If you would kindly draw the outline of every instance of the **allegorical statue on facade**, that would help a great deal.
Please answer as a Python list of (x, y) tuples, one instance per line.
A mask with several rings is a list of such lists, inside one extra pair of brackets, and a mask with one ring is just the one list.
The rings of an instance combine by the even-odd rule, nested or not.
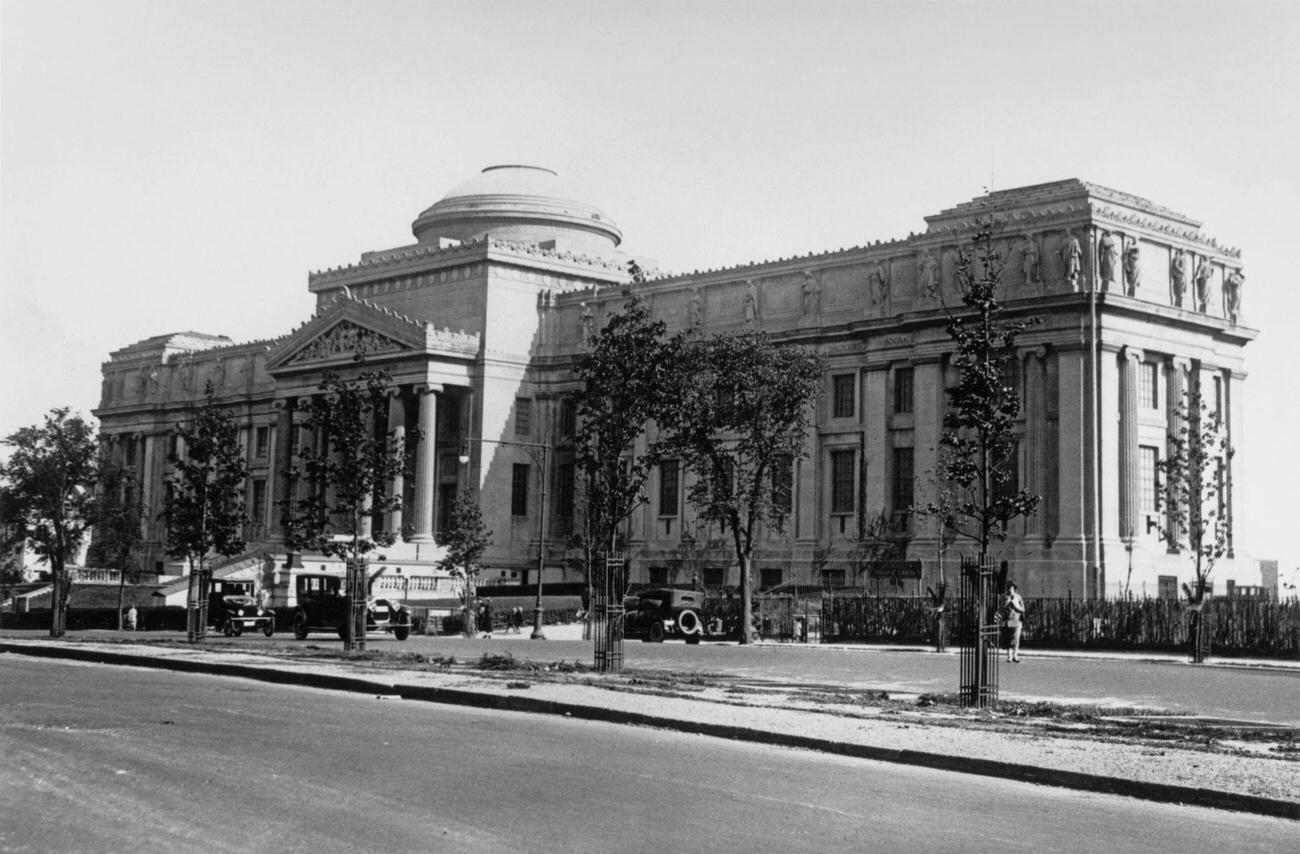
[(1135, 296), (1140, 284), (1141, 273), (1139, 241), (1135, 238), (1127, 238), (1123, 256), (1123, 270), (1127, 296)]
[(693, 287), (691, 293), (689, 308), (689, 327), (693, 330), (698, 330), (702, 328), (704, 321), (704, 313), (703, 298), (698, 287)]
[(594, 333), (594, 312), (589, 302), (581, 302), (580, 332), (581, 340), (585, 344), (590, 340)]
[(1194, 278), (1196, 288), (1197, 310), (1204, 314), (1208, 309), (1211, 273), (1211, 269), (1208, 257), (1203, 256), (1199, 259)]
[(919, 284), (921, 293), (930, 298), (936, 300), (940, 299), (939, 288), (939, 264), (928, 249), (923, 249), (918, 260), (919, 278)]
[(882, 261), (876, 261), (868, 280), (871, 291), (873, 304), (882, 307), (887, 307), (890, 299), (891, 285), (890, 268), (888, 262)]
[(744, 317), (746, 325), (752, 327), (757, 325), (759, 317), (758, 285), (753, 279), (746, 281), (747, 287), (744, 299)]
[(1079, 240), (1071, 233), (1067, 231), (1065, 241), (1059, 252), (1063, 264), (1065, 280), (1074, 291), (1078, 290), (1081, 271), (1082, 249)]
[(1021, 270), (1024, 285), (1028, 287), (1036, 285), (1040, 282), (1040, 255), (1035, 240), (1031, 234), (1024, 234), (1023, 239), (1023, 244), (1021, 248)]
[(1102, 290), (1109, 290), (1111, 285), (1115, 282), (1115, 276), (1118, 265), (1118, 251), (1113, 234), (1109, 232), (1102, 232), (1098, 248), (1098, 264)]
[(803, 285), (803, 313), (806, 317), (815, 318), (819, 314), (820, 286), (815, 275), (809, 271), (805, 271)]
[(1242, 292), (1244, 285), (1244, 275), (1241, 269), (1235, 269), (1226, 277), (1224, 284), (1224, 303), (1225, 315), (1234, 323), (1239, 321), (1240, 315)]
[(1171, 256), (1170, 273), (1171, 302), (1174, 307), (1183, 307), (1187, 286), (1187, 264), (1186, 253), (1182, 250), (1175, 250)]

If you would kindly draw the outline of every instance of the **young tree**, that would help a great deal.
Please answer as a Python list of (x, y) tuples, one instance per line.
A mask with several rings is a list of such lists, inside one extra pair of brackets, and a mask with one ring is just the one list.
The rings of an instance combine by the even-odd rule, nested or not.
[(28, 544), (41, 559), (49, 562), (53, 584), (51, 637), (62, 637), (65, 633), (70, 584), (67, 566), (79, 550), (88, 526), (91, 492), (97, 476), (97, 449), (93, 428), (67, 408), (56, 408), (46, 415), (43, 424), (25, 427), (8, 436), (3, 442), (12, 448), (7, 462), (0, 463), (0, 487), (5, 493), (15, 534)]
[(449, 529), (443, 536), (443, 544), (447, 549), (446, 555), (439, 563), (439, 567), (462, 579), (463, 585), (461, 596), (465, 615), (464, 633), (468, 638), (475, 635), (475, 615), (477, 584), (481, 557), (491, 543), (492, 532), (483, 523), (481, 510), (478, 502), (469, 490), (459, 489), (450, 512)]
[[(683, 342), (682, 336), (667, 337), (664, 322), (651, 320), (649, 305), (633, 294), (621, 312), (613, 315), (575, 362), (574, 372), (581, 385), (574, 397), (577, 418), (575, 458), (584, 485), (586, 524), (596, 547), (615, 551), (617, 531), (637, 506), (645, 501), (645, 483), (662, 456), (661, 442), (651, 441), (641, 454), (632, 453), (635, 442), (660, 415), (671, 400), (673, 374)], [(639, 281), (639, 271), (633, 268), (634, 282)]]
[[(399, 532), (381, 528), (391, 512), (401, 506), (402, 496), (387, 494), (387, 486), (395, 476), (409, 474), (406, 448), (393, 431), (381, 434), (376, 426), (384, 419), (392, 383), (387, 372), (364, 370), (352, 381), (331, 372), (324, 372), (318, 394), (310, 403), (307, 427), (316, 440), (314, 447), (302, 447), (290, 476), (302, 477), (309, 488), (305, 496), (287, 503), (285, 518), (291, 548), (309, 548), (347, 561), (347, 588), (352, 601), (344, 642), (346, 650), (364, 649), (367, 598), (365, 556), (379, 547), (393, 544)], [(407, 430), (414, 441), (419, 439), (418, 431)]]
[(957, 266), (957, 280), (966, 310), (949, 314), (947, 330), (957, 349), (952, 362), (960, 373), (957, 384), (947, 390), (949, 403), (940, 440), (939, 498), (917, 511), (938, 518), (943, 529), (978, 544), (980, 563), (987, 561), (992, 542), (1005, 539), (1007, 525), (1012, 519), (1034, 513), (1040, 498), (1018, 487), (1016, 480), (1017, 440), (1014, 427), (1022, 406), (1014, 385), (1018, 336), (1037, 319), (1007, 319), (1000, 297), (1003, 264), (987, 226), (974, 236), (971, 245), (961, 251)]
[(821, 392), (824, 363), (819, 356), (796, 346), (774, 344), (764, 333), (718, 336), (685, 344), (680, 355), (678, 379), (673, 406), (663, 408), (660, 425), (669, 438), (664, 451), (678, 455), (695, 479), (688, 491), (688, 499), (705, 520), (717, 522), (731, 539), (740, 572), (742, 644), (752, 641), (752, 555), (760, 524), (783, 533), (788, 511), (783, 501), (774, 500), (787, 480), (785, 468), (807, 455), (805, 439), (811, 422), (811, 405)]
[(187, 597), (188, 619), (188, 639), (193, 643), (205, 637), (209, 580), (207, 561), (210, 555), (231, 556), (243, 550), (244, 490), (247, 473), (243, 449), (239, 442), (239, 428), (233, 419), (216, 404), (214, 386), (209, 382), (205, 389), (205, 401), (190, 422), (176, 425), (173, 431), (175, 449), (169, 456), (172, 472), (167, 479), (164, 504), (169, 556), (186, 560), (190, 567)]
[(1157, 471), (1161, 478), (1166, 511), (1159, 532), (1161, 538), (1175, 548), (1186, 551), (1194, 571), (1192, 585), (1183, 586), (1193, 610), (1192, 639), (1194, 661), (1202, 660), (1200, 611), (1211, 587), (1210, 576), (1217, 561), (1227, 553), (1232, 522), (1227, 496), (1229, 492), (1228, 463), (1235, 452), (1228, 444), (1225, 426), (1219, 412), (1207, 406), (1198, 393), (1194, 392), (1180, 400), (1177, 417), (1178, 428), (1168, 436), (1167, 456), (1156, 463)]
[(119, 576), (118, 601), (118, 630), (123, 629), (125, 590), (126, 583), (137, 583), (145, 573), (138, 554), (142, 538), (142, 513), (138, 493), (135, 487), (133, 468), (114, 463), (106, 459), (100, 459), (100, 476), (91, 516), (95, 534), (87, 554), (87, 565), (118, 570)]

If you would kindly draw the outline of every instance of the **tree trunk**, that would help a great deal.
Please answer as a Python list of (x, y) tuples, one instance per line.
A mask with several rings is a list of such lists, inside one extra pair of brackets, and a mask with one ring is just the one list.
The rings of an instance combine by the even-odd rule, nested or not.
[(124, 628), (124, 617), (123, 613), (124, 599), (125, 575), (125, 569), (119, 569), (119, 585), (117, 607), (117, 613), (118, 631), (121, 632)]
[(748, 644), (752, 643), (753, 623), (753, 613), (751, 592), (752, 588), (751, 569), (751, 556), (747, 553), (742, 553), (739, 560), (740, 570), (740, 590), (742, 599), (741, 608), (741, 631), (740, 644)]

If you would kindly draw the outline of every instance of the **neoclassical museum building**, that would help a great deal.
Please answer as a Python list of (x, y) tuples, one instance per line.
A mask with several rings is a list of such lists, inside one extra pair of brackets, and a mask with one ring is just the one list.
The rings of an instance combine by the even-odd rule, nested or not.
[[(1015, 380), (1023, 399), (1018, 466), (1020, 484), (1042, 498), (1037, 514), (1012, 524), (1000, 549), (1026, 594), (1056, 596), (1175, 595), (1192, 562), (1160, 540), (1156, 468), (1180, 399), (1192, 388), (1223, 415), (1235, 450), (1223, 482), (1251, 453), (1243, 438), (1244, 348), (1258, 334), (1242, 318), (1242, 255), (1202, 232), (1198, 221), (1136, 196), (1073, 179), (991, 193), (924, 218), (925, 230), (900, 239), (683, 275), (655, 274), (637, 290), (670, 329), (723, 334), (755, 328), (822, 353), (828, 366), (805, 459), (795, 464), (788, 530), (766, 536), (754, 566), (760, 589), (789, 583), (863, 587), (880, 584), (862, 561), (858, 534), (881, 517), (923, 579), (885, 582), (893, 592), (913, 593), (954, 572), (962, 541), (942, 550), (935, 521), (905, 512), (930, 498), (952, 351), (945, 311), (956, 304), (955, 263), (981, 216), (991, 216), (1005, 267), (1005, 304), (1042, 318), (1023, 336)], [(319, 555), (287, 555), (277, 503), (290, 495), (284, 466), (310, 434), (298, 428), (326, 370), (354, 376), (361, 366), (386, 369), (396, 386), (387, 410), (388, 429), (420, 436), (409, 475), (389, 485), (404, 506), (381, 523), (406, 535), (371, 564), (378, 586), (418, 600), (450, 593), (450, 579), (434, 567), (452, 499), (462, 485), (477, 489), (492, 541), (482, 569), (485, 583), (531, 581), (541, 565), (546, 583), (582, 578), (572, 535), (582, 527), (569, 439), (574, 429), (572, 359), (625, 299), (630, 274), (621, 231), (606, 213), (568, 193), (553, 171), (529, 166), (493, 166), (464, 182), (414, 218), (412, 244), (363, 253), (353, 265), (308, 274), (315, 311), (298, 327), (275, 339), (239, 343), (222, 335), (188, 332), (161, 335), (122, 347), (103, 364), (101, 431), (111, 454), (134, 467), (145, 504), (148, 561), (165, 578), (186, 570), (166, 556), (161, 511), (172, 427), (191, 416), (209, 382), (241, 426), (249, 466), (247, 552), (219, 562), (215, 575), (253, 578), (281, 602), (292, 596), (294, 572), (342, 569)], [(679, 465), (662, 464), (626, 533), (631, 580), (664, 584), (737, 585), (737, 568), (720, 533), (696, 521)], [(1215, 588), (1260, 584), (1257, 565), (1236, 541), (1214, 572)]]

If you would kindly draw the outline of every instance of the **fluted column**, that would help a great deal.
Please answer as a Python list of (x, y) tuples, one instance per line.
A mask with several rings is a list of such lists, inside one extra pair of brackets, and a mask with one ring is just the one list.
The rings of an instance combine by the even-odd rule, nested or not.
[(1119, 508), (1120, 512), (1120, 536), (1127, 543), (1131, 543), (1138, 528), (1139, 496), (1138, 488), (1139, 468), (1138, 433), (1138, 389), (1143, 358), (1143, 351), (1130, 347), (1125, 347), (1122, 355), (1123, 365), (1120, 417), (1120, 458), (1119, 462), (1120, 484)]
[(1055, 499), (1048, 492), (1049, 488), (1047, 476), (1049, 450), (1048, 445), (1048, 404), (1046, 390), (1046, 348), (1041, 346), (1029, 350), (1025, 353), (1023, 374), (1024, 378), (1026, 426), (1025, 461), (1025, 487), (1031, 494), (1041, 496), (1038, 511), (1025, 519), (1026, 535), (1043, 536), (1046, 529), (1047, 504)]
[[(1191, 395), (1190, 382), (1191, 363), (1190, 359), (1178, 357), (1172, 360), (1167, 398), (1167, 435), (1178, 436), (1186, 423), (1186, 416), (1190, 414)], [(1166, 482), (1164, 501), (1165, 513), (1164, 526), (1166, 531), (1176, 531), (1177, 495), (1173, 482)], [(1171, 552), (1176, 552), (1178, 548), (1177, 542), (1169, 542), (1168, 547)], [(1170, 450), (1167, 446), (1161, 456), (1167, 456)]]
[(436, 476), (436, 398), (441, 386), (424, 386), (418, 388), (418, 423), (421, 434), (417, 447), (413, 512), (414, 535), (412, 541), (418, 543), (433, 543), (434, 503)]
[(272, 539), (277, 542), (284, 542), (286, 534), (282, 516), (286, 509), (283, 503), (290, 497), (290, 478), (289, 471), (292, 442), (292, 411), (288, 400), (280, 399), (273, 402), (275, 413), (275, 439), (272, 458), (270, 462), (272, 475), (272, 502), (280, 510), (273, 515)]
[[(368, 540), (373, 535), (374, 491), (379, 488), (379, 484), (371, 484), (371, 488), (366, 492), (359, 509), (359, 536)], [(375, 408), (371, 407), (363, 416), (367, 436), (373, 442), (377, 429), (377, 413)], [(343, 452), (352, 453), (351, 449), (347, 449)]]
[[(397, 447), (405, 450), (406, 424), (406, 416), (404, 402), (399, 388), (390, 389), (388, 408), (388, 431), (396, 441)], [(391, 500), (394, 496), (399, 503), (389, 512), (386, 524), (387, 530), (400, 536), (403, 523), (403, 508), (401, 502), (404, 498), (405, 491), (404, 474), (399, 470), (388, 486), (387, 494)]]

